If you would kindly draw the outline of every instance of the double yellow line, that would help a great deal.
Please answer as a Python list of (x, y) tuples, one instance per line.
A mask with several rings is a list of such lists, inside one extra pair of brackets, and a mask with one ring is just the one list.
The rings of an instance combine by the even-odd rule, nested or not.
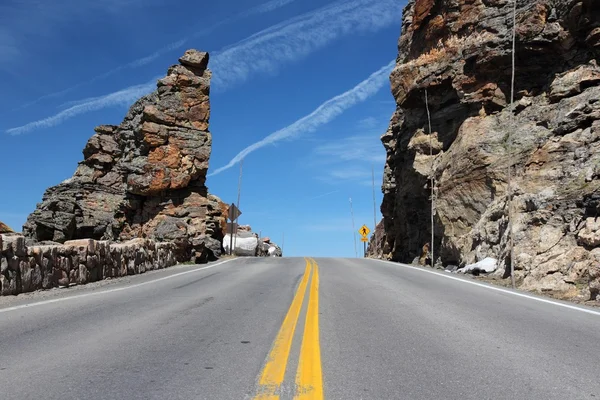
[(309, 291), (309, 299), (298, 367), (295, 379), (295, 388), (294, 399), (303, 400), (323, 400), (323, 388), (319, 333), (319, 283), (318, 264), (312, 259), (306, 259), (306, 265), (304, 274), (293, 300), (271, 349), (259, 380), (257, 394), (253, 399), (260, 400), (278, 400), (280, 396), (280, 391), (285, 375), (286, 368), (297, 323), (305, 296), (306, 289), (312, 269), (312, 278)]

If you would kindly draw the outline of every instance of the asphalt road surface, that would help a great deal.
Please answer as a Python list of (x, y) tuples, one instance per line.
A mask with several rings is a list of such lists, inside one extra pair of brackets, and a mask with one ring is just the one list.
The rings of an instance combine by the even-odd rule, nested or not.
[(178, 267), (94, 286), (47, 292), (0, 301), (0, 399), (205, 399), (209, 400), (264, 399), (512, 399), (600, 399), (600, 311), (489, 286), (463, 277), (373, 260), (284, 258), (280, 259), (240, 259), (203, 266)]

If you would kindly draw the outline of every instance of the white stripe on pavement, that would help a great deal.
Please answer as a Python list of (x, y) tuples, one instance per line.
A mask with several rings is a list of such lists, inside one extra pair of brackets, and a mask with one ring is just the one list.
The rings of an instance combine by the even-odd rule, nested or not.
[(500, 292), (516, 296), (521, 297), (540, 302), (554, 305), (577, 311), (599, 316), (600, 316), (600, 312), (593, 310), (573, 305), (567, 304), (522, 293), (498, 287), (492, 286), (469, 280), (449, 275), (435, 271), (390, 261), (371, 259), (371, 260), (415, 270), (439, 276), (445, 278), (481, 287)]

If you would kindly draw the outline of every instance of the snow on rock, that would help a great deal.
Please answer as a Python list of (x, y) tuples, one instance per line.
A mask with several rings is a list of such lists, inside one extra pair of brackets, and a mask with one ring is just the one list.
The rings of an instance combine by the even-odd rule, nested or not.
[(481, 272), (489, 273), (493, 272), (497, 269), (498, 265), (498, 260), (494, 258), (489, 257), (474, 264), (471, 264), (457, 270), (456, 273)]
[[(233, 244), (234, 254), (238, 256), (248, 256), (252, 257), (257, 255), (258, 239), (255, 235), (247, 233), (240, 232), (238, 235), (234, 235), (233, 240)], [(227, 255), (229, 253), (230, 243), (230, 235), (226, 234), (223, 242), (223, 246)]]

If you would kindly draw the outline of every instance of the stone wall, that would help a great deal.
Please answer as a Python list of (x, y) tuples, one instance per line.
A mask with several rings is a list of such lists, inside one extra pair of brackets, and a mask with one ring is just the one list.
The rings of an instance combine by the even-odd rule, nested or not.
[(80, 285), (111, 278), (139, 274), (152, 270), (167, 268), (176, 264), (176, 245), (172, 243), (160, 243), (147, 239), (136, 239), (123, 243), (111, 243), (107, 241), (81, 240), (68, 241), (61, 245), (40, 245), (26, 246), (26, 237), (16, 234), (0, 235), (0, 295), (15, 295), (42, 289), (49, 289), (59, 287), (67, 287), (75, 284)]

